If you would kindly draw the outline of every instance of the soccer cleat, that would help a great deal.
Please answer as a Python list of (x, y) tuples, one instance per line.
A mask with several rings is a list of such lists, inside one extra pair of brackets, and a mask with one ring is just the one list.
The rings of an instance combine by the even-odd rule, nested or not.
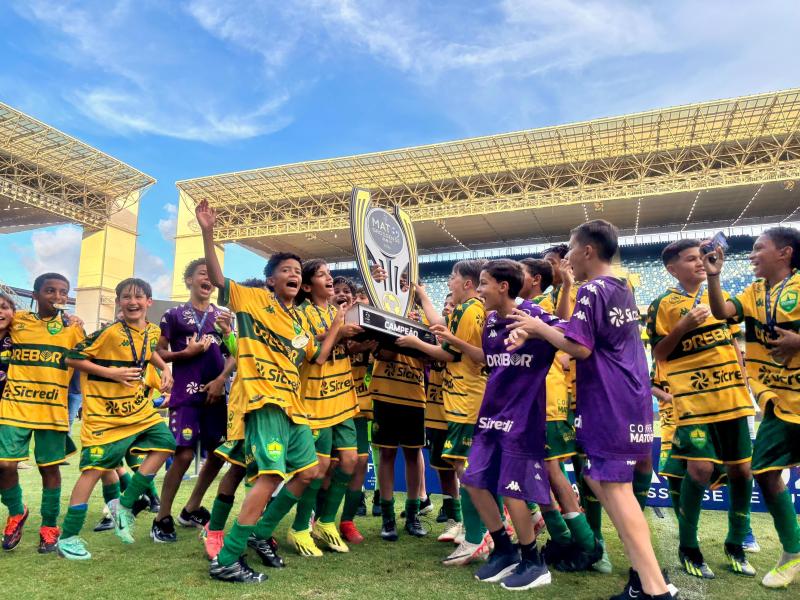
[(421, 500), (420, 507), (418, 514), (421, 515), (426, 515), (432, 513), (434, 508), (429, 495), (425, 500)]
[(59, 539), (56, 544), (56, 551), (58, 556), (71, 560), (91, 560), (91, 555), (86, 548), (86, 544), (84, 540), (77, 536), (72, 536), (64, 539)]
[(743, 547), (739, 545), (725, 543), (724, 552), (730, 570), (734, 573), (753, 578), (756, 574), (754, 567), (748, 562)]
[(135, 541), (133, 535), (133, 527), (135, 523), (135, 517), (130, 509), (122, 506), (117, 498), (108, 503), (108, 507), (115, 522), (115, 534), (121, 539), (123, 543), (131, 544)]
[(466, 529), (463, 525), (463, 523), (460, 531), (453, 540), (453, 544), (458, 545), (465, 541)]
[(515, 570), (521, 559), (518, 551), (514, 550), (513, 552), (501, 554), (493, 552), (489, 555), (487, 562), (476, 571), (475, 578), (480, 581), (490, 583), (496, 583), (500, 581)]
[(766, 574), (762, 580), (762, 585), (769, 588), (782, 588), (786, 587), (796, 580), (800, 574), (800, 553), (789, 553), (783, 552), (778, 564)]
[(288, 543), (293, 546), (296, 552), (300, 555), (306, 557), (322, 557), (323, 555), (322, 551), (316, 546), (309, 530), (297, 531), (289, 529), (287, 536)]
[(342, 536), (346, 542), (354, 544), (359, 544), (365, 540), (362, 534), (361, 534), (353, 521), (342, 521), (339, 528)]
[(462, 534), (462, 530), (463, 528), (462, 523), (458, 522), (450, 518), (446, 523), (444, 531), (438, 536), (437, 541), (442, 542), (454, 542), (458, 536)]
[(551, 538), (546, 543), (542, 549), (542, 554), (543, 558), (547, 564), (553, 566), (568, 557), (573, 548), (572, 544), (562, 544)]
[(223, 566), (219, 564), (217, 558), (212, 559), (209, 569), (209, 573), (210, 577), (217, 580), (238, 583), (261, 583), (267, 580), (267, 575), (253, 570), (247, 563), (242, 556), (238, 561), (228, 566)]
[(363, 517), (367, 515), (367, 509), (365, 495), (362, 491), (360, 502), (356, 512), (356, 516)]
[(94, 532), (98, 532), (109, 531), (114, 529), (114, 521), (110, 515), (104, 515), (102, 518), (93, 529)]
[(750, 553), (756, 553), (760, 552), (760, 547), (754, 535), (751, 530), (745, 537), (743, 544), (743, 548), (745, 552)]
[(149, 501), (145, 495), (141, 495), (140, 497), (135, 500), (131, 509), (135, 517), (137, 516), (142, 512), (149, 509), (150, 505)]
[(591, 565), (593, 570), (602, 574), (611, 574), (613, 570), (613, 566), (605, 546), (604, 540), (600, 540), (600, 543), (602, 546), (603, 551), (602, 552), (601, 558)]
[(154, 542), (159, 543), (173, 543), (177, 541), (177, 535), (172, 517), (168, 515), (159, 521), (154, 519), (151, 528), (150, 535)]
[(149, 509), (151, 513), (157, 514), (160, 510), (161, 505), (159, 496), (156, 492), (147, 491), (143, 496), (148, 500), (149, 504)]
[(313, 537), (324, 543), (330, 550), (341, 553), (346, 553), (350, 550), (342, 538), (337, 528), (335, 523), (327, 523), (317, 520), (314, 524), (312, 532)]
[(594, 549), (588, 552), (577, 547), (573, 543), (573, 549), (564, 557), (554, 565), (557, 570), (563, 572), (578, 572), (592, 569), (594, 564), (603, 559), (604, 547), (596, 538)]
[(546, 565), (541, 556), (537, 554), (536, 560), (523, 560), (517, 564), (514, 570), (501, 581), (501, 587), (507, 590), (522, 591), (544, 586), (550, 584), (552, 580), (551, 575)]
[(43, 554), (54, 552), (60, 535), (60, 529), (57, 527), (51, 527), (41, 526), (39, 533), (40, 539), (38, 549), (38, 553)]
[(224, 544), (224, 530), (209, 530), (208, 525), (202, 530), (201, 537), (203, 540), (205, 550), (208, 558), (211, 560), (217, 557)]
[(26, 505), (22, 514), (18, 515), (9, 516), (7, 520), (3, 535), (2, 546), (3, 550), (9, 551), (15, 548), (20, 542), (22, 535), (23, 527), (29, 515), (29, 511)]
[(492, 548), (487, 538), (491, 539), (487, 533), (481, 543), (477, 544), (471, 543), (465, 540), (461, 542), (455, 550), (441, 562), (446, 566), (458, 566), (465, 565), (480, 559), (486, 559)]
[(448, 522), (448, 517), (444, 507), (441, 507), (437, 515), (436, 520), (437, 523), (444, 523)]
[(713, 579), (716, 577), (706, 562), (699, 548), (679, 547), (679, 559), (686, 573), (692, 576), (704, 579)]
[(380, 534), (382, 539), (385, 541), (394, 542), (398, 540), (398, 535), (396, 525), (396, 521), (392, 519), (383, 522)]
[(247, 546), (255, 550), (264, 565), (273, 568), (284, 568), (285, 564), (282, 558), (276, 552), (269, 540), (262, 540), (256, 537), (255, 534), (251, 534), (248, 539)]
[(407, 533), (415, 537), (423, 537), (428, 534), (428, 530), (423, 527), (419, 519), (419, 515), (415, 515), (411, 517), (406, 519), (404, 527)]
[(382, 510), (380, 504), (380, 492), (376, 489), (373, 494), (372, 505), (372, 509), (371, 513), (373, 517), (377, 517), (382, 516)]
[(204, 506), (190, 512), (183, 508), (176, 521), (183, 527), (191, 527), (202, 528), (210, 521), (210, 513)]

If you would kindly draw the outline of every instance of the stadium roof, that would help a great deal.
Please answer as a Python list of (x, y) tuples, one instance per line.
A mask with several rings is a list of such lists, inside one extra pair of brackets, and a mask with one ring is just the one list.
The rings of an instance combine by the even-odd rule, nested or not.
[(336, 260), (352, 254), (347, 230), (350, 189), (354, 186), (371, 188), (375, 202), (382, 205), (401, 204), (413, 219), (421, 252), (562, 239), (571, 228), (589, 218), (605, 217), (632, 234), (647, 230), (746, 224), (763, 219), (784, 220), (800, 208), (800, 190), (795, 189), (793, 180), (800, 177), (800, 88), (784, 91), (677, 107), (591, 121), (356, 156), (307, 162), (181, 181), (176, 185), (191, 202), (207, 201), (218, 210), (218, 240), (235, 241), (264, 254), (283, 249)]
[(0, 103), (0, 232), (6, 233), (54, 223), (74, 222), (91, 227), (102, 227), (110, 216), (122, 208), (129, 199), (130, 194), (156, 183), (154, 179), (116, 159), (5, 104)]

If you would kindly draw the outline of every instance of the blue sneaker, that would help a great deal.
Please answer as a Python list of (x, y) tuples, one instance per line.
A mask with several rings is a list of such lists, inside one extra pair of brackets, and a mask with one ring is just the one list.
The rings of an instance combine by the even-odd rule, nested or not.
[(516, 567), (520, 562), (520, 556), (517, 550), (511, 553), (502, 553), (492, 552), (489, 557), (487, 562), (476, 571), (475, 578), (483, 582), (495, 583), (500, 581), (513, 572)]
[(501, 587), (508, 590), (521, 591), (527, 590), (547, 585), (551, 583), (551, 575), (541, 556), (537, 554), (536, 560), (527, 560), (523, 559), (516, 567), (513, 572), (504, 578), (501, 582)]
[(742, 545), (745, 552), (750, 553), (760, 553), (760, 547), (751, 529), (746, 536)]

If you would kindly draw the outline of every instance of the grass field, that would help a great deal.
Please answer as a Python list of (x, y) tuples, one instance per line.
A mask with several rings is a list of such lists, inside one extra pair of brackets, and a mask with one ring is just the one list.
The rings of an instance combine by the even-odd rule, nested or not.
[[(36, 469), (21, 471), (21, 479), (31, 514), (21, 544), (12, 552), (0, 555), (0, 580), (3, 592), (24, 598), (62, 597), (87, 599), (124, 598), (128, 600), (143, 598), (270, 598), (353, 599), (490, 598), (513, 597), (513, 593), (474, 580), (472, 574), (476, 567), (445, 568), (438, 562), (452, 546), (436, 542), (434, 535), (419, 541), (402, 534), (399, 542), (392, 544), (379, 540), (380, 518), (363, 517), (356, 520), (367, 541), (346, 555), (327, 554), (321, 559), (303, 559), (293, 554), (284, 544), (288, 518), (277, 532), (288, 567), (282, 571), (268, 570), (269, 581), (255, 587), (212, 582), (207, 573), (208, 564), (195, 530), (179, 529), (179, 541), (173, 545), (154, 544), (149, 538), (150, 514), (141, 513), (136, 527), (137, 543), (125, 547), (112, 532), (94, 533), (90, 530), (101, 516), (102, 497), (99, 485), (91, 501), (87, 526), (83, 534), (94, 557), (90, 562), (78, 563), (36, 553), (39, 521), (40, 483)], [(768, 515), (753, 514), (753, 527), (763, 551), (750, 557), (759, 574), (756, 580), (737, 577), (725, 571), (721, 564), (727, 516), (721, 513), (704, 513), (700, 531), (707, 560), (719, 577), (708, 583), (681, 574), (677, 562), (677, 524), (668, 508), (662, 520), (648, 509), (657, 554), (685, 599), (716, 598), (750, 600), (798, 597), (800, 584), (785, 592), (767, 590), (760, 585), (760, 576), (773, 566), (780, 549)], [(526, 594), (541, 598), (567, 598), (574, 600), (605, 598), (623, 588), (628, 569), (615, 533), (608, 527), (606, 537), (615, 571), (613, 575), (553, 573), (553, 585)], [(77, 472), (76, 461), (64, 468), (62, 513)], [(179, 511), (194, 482), (185, 481), (175, 505)], [(443, 528), (431, 517), (427, 523), (436, 535)], [(214, 485), (206, 503), (208, 507), (216, 489)], [(255, 556), (248, 561), (261, 568)], [(440, 498), (434, 497), (437, 510)]]

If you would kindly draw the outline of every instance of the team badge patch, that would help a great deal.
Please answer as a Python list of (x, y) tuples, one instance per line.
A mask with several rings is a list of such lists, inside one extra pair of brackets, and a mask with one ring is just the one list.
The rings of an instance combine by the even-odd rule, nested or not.
[(63, 328), (63, 323), (59, 320), (55, 320), (47, 322), (47, 330), (51, 335), (55, 335), (61, 332)]
[(782, 294), (779, 304), (782, 310), (789, 312), (793, 310), (797, 306), (798, 300), (798, 292), (794, 290), (789, 290)]
[(272, 441), (268, 443), (266, 447), (267, 455), (269, 459), (274, 461), (278, 460), (281, 456), (283, 452), (283, 445), (276, 440), (272, 440)]
[(707, 437), (706, 432), (702, 429), (697, 428), (693, 430), (690, 434), (690, 439), (692, 444), (698, 449), (702, 449), (706, 446), (707, 442)]
[(193, 436), (193, 431), (191, 428), (187, 427), (182, 430), (181, 434), (184, 440), (189, 441)]
[(90, 448), (89, 454), (92, 461), (97, 461), (103, 458), (104, 453), (104, 449), (99, 446), (95, 446)]

